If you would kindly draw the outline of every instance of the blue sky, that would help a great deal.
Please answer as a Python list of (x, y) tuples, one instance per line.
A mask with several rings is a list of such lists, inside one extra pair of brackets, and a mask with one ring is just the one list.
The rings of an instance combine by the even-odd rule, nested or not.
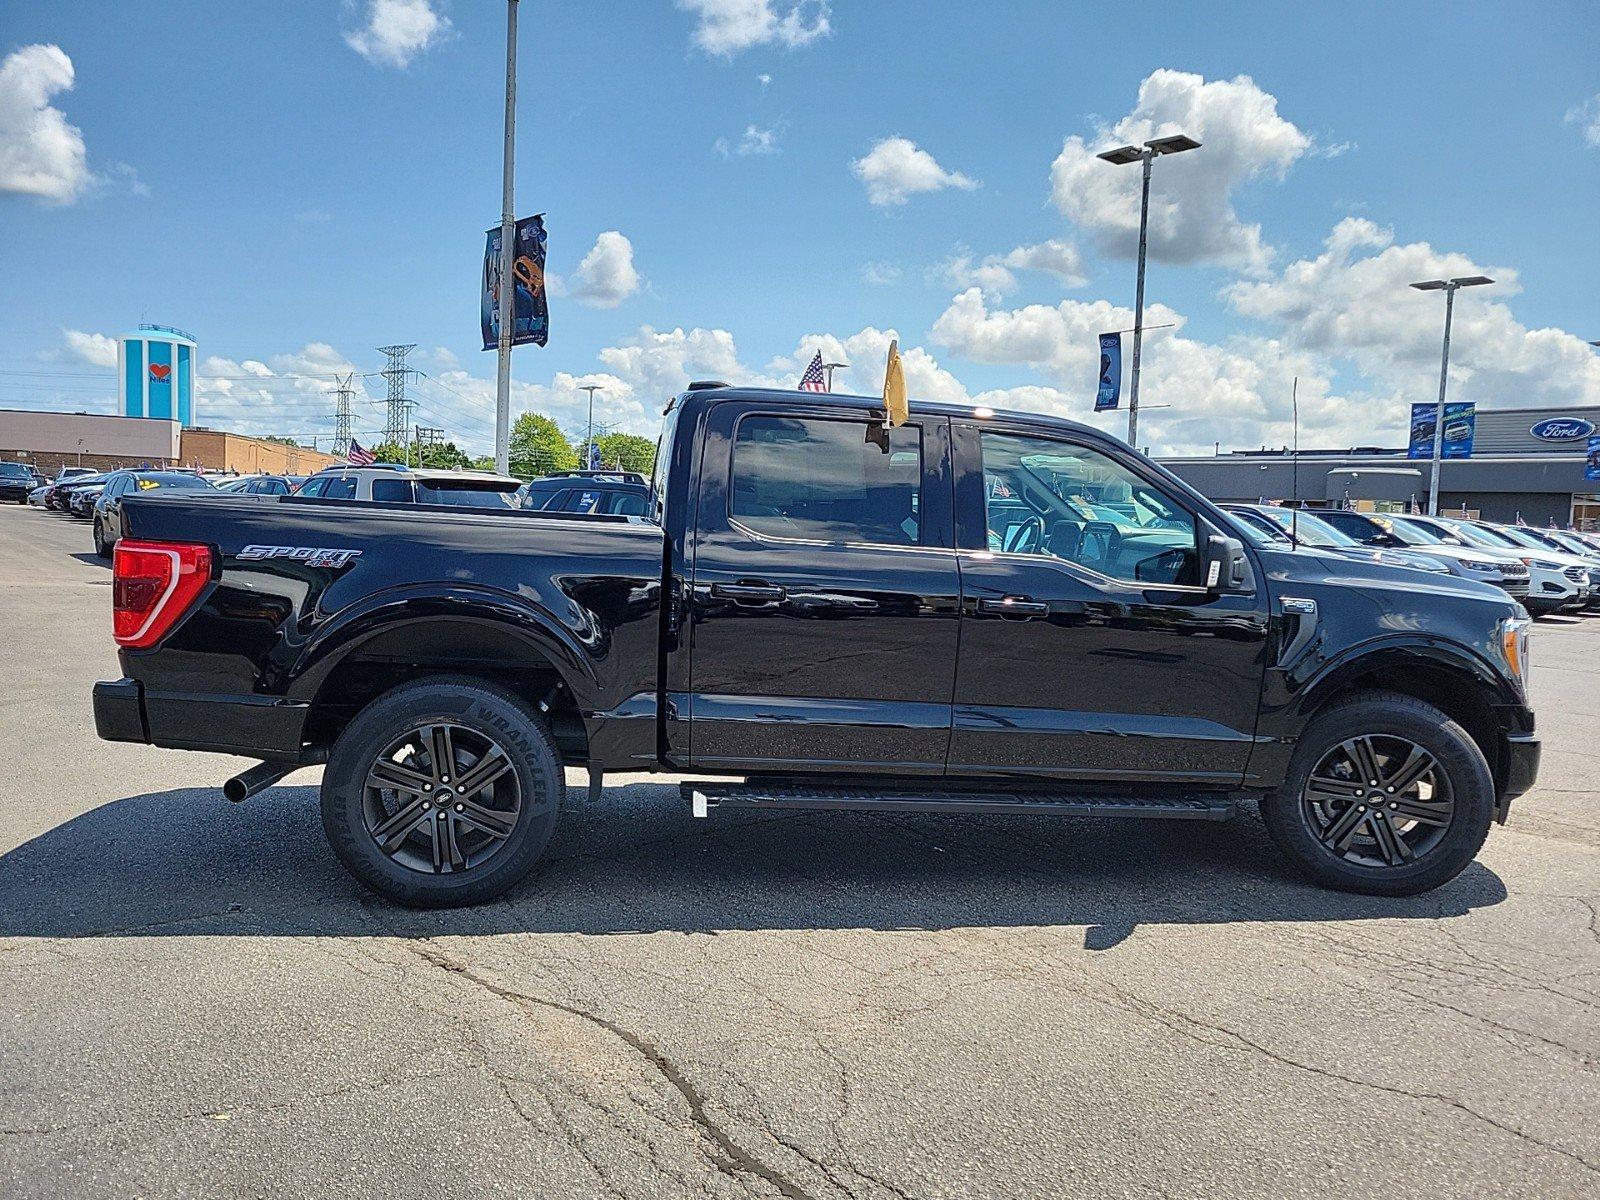
[[(1091, 416), (1098, 330), (1130, 323), (1134, 270), (1127, 254), (1137, 172), (1092, 159), (1107, 141), (1186, 126), (1204, 148), (1156, 166), (1155, 203), (1167, 220), (1150, 265), (1148, 320), (1182, 324), (1147, 341), (1148, 440), (1163, 450), (1286, 442), (1290, 381), (1300, 378), (1304, 443), (1399, 442), (1406, 405), (1436, 388), (1440, 301), (1405, 289), (1410, 278), (1485, 271), (1506, 282), (1460, 300), (1452, 396), (1491, 405), (1600, 403), (1600, 252), (1600, 13), (1590, 4), (1105, 6), (737, 0), (581, 5), (522, 0), (517, 211), (549, 214), (552, 343), (515, 354), (516, 405), (550, 412), (575, 431), (583, 382), (599, 382), (606, 422), (647, 433), (668, 392), (700, 374), (791, 383), (815, 348), (853, 363), (841, 384), (875, 391), (889, 332), (900, 336), (914, 393)], [(493, 358), (478, 349), (477, 294), (484, 229), (498, 220), (504, 7), (490, 0), (62, 5), (11, 0), (0, 27), (0, 405), (111, 410), (105, 339), (146, 319), (194, 330), (209, 381), (198, 406), (203, 422), (257, 432), (331, 433), (330, 374), (380, 367), (375, 345), (415, 341), (421, 418), (482, 449), (491, 429)]]

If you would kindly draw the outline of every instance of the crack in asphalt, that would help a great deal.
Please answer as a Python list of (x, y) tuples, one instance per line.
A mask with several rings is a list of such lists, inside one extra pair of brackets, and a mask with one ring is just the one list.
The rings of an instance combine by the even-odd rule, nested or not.
[(713, 1148), (706, 1157), (722, 1173), (737, 1180), (740, 1176), (755, 1176), (777, 1189), (788, 1200), (816, 1200), (810, 1193), (739, 1146), (710, 1116), (706, 1099), (675, 1064), (653, 1043), (605, 1017), (555, 1000), (529, 995), (501, 985), (481, 974), (467, 964), (429, 945), (402, 940), (402, 947), (440, 969), (456, 975), (527, 1013), (531, 1006), (561, 1012), (598, 1027), (630, 1047), (685, 1100), (693, 1126)]

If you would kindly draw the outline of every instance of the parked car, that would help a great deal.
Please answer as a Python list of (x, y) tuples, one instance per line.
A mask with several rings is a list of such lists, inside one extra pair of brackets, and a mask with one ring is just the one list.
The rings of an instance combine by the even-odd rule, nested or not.
[(289, 495), (305, 482), (308, 477), (299, 475), (251, 474), (226, 479), (216, 485), (221, 491), (244, 494), (265, 495)]
[(636, 516), (644, 516), (649, 508), (650, 487), (642, 475), (630, 472), (592, 470), (560, 472), (527, 482), (517, 491), (520, 507), (537, 510)]
[(89, 468), (73, 467), (63, 467), (54, 479), (46, 496), (44, 506), (48, 509), (59, 511), (66, 511), (68, 489), (76, 483), (92, 481), (99, 478), (101, 474)]
[(53, 488), (53, 484), (47, 482), (32, 489), (27, 496), (27, 505), (44, 508), (46, 498)]
[(26, 505), (30, 492), (40, 485), (40, 479), (29, 465), (10, 461), (0, 461), (0, 502), (13, 502)]
[(91, 482), (75, 484), (67, 492), (67, 510), (73, 517), (86, 520), (91, 518), (94, 505), (105, 486), (105, 478), (100, 478)]
[(1323, 519), (1364, 545), (1391, 548), (1398, 547), (1436, 559), (1444, 564), (1458, 577), (1480, 580), (1497, 586), (1519, 601), (1527, 597), (1529, 589), (1529, 570), (1517, 554), (1466, 546), (1458, 539), (1449, 542), (1426, 529), (1408, 524), (1399, 514), (1373, 513), (1329, 509), (1319, 512)]
[(1428, 518), (1411, 518), (1438, 531), (1449, 532), (1475, 546), (1518, 554), (1530, 570), (1530, 591), (1524, 605), (1535, 615), (1582, 609), (1596, 596), (1591, 580), (1591, 569), (1600, 568), (1600, 560), (1593, 562), (1564, 549), (1548, 546), (1539, 541), (1518, 539), (1508, 530), (1486, 523), (1446, 517)]
[(108, 475), (92, 508), (94, 551), (101, 557), (110, 557), (115, 545), (124, 535), (124, 500), (130, 496), (166, 495), (181, 492), (213, 492), (217, 490), (204, 478), (193, 473), (159, 470), (120, 470)]
[(1223, 504), (1223, 509), (1287, 539), (1293, 544), (1344, 557), (1425, 571), (1437, 574), (1450, 574), (1450, 568), (1438, 559), (1406, 551), (1363, 546), (1353, 538), (1326, 522), (1312, 512), (1269, 505)]
[(401, 504), (128, 497), (112, 588), (123, 678), (95, 685), (94, 708), (101, 737), (261, 759), (225, 787), (241, 800), (303, 764), (322, 763), (322, 819), (335, 854), (370, 889), (399, 902), (430, 907), (480, 902), (511, 888), (540, 858), (563, 806), (564, 766), (585, 767), (595, 788), (608, 770), (689, 773), (683, 797), (697, 819), (719, 808), (1228, 817), (1241, 797), (1257, 800), (1273, 839), (1300, 871), (1326, 886), (1383, 895), (1417, 894), (1457, 875), (1535, 777), (1539, 750), (1526, 688), (1527, 614), (1501, 590), (1461, 576), (1419, 576), (1416, 570), (1242, 543), (1232, 518), (1159, 465), (1097, 429), (1041, 415), (918, 403), (895, 429), (870, 398), (699, 385), (668, 406), (656, 479), (661, 521), (522, 510), (447, 513)]
[(516, 493), (520, 485), (517, 479), (484, 472), (415, 468), (393, 464), (375, 464), (361, 467), (348, 466), (330, 467), (309, 477), (293, 495), (313, 498), (497, 509), (516, 507)]

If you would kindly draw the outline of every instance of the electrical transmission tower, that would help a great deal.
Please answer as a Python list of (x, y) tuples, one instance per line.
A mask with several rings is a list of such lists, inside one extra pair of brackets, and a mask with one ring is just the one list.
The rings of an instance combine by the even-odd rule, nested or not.
[(408, 440), (409, 412), (409, 402), (406, 396), (407, 379), (412, 372), (406, 365), (406, 357), (416, 344), (406, 344), (378, 347), (379, 352), (388, 356), (388, 364), (381, 373), (387, 382), (387, 410), (383, 441), (404, 447)]
[(337, 386), (336, 431), (333, 449), (333, 453), (342, 459), (348, 456), (352, 432), (351, 402), (354, 394), (353, 373), (341, 378), (336, 377)]
[(424, 466), (424, 457), (427, 450), (443, 443), (445, 431), (442, 427), (427, 427), (418, 425), (414, 430), (414, 437), (416, 445), (417, 466)]

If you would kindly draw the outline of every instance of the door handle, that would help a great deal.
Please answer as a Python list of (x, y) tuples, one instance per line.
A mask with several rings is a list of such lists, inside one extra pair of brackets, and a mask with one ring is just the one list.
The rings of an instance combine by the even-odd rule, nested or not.
[(1035, 616), (1049, 616), (1050, 608), (1048, 603), (1034, 600), (1026, 596), (1007, 596), (1001, 599), (978, 599), (977, 610), (981, 613), (1009, 618), (1024, 619)]
[(730, 600), (739, 603), (783, 601), (787, 595), (785, 587), (759, 582), (742, 582), (740, 583), (714, 583), (711, 588), (711, 594), (714, 598)]

